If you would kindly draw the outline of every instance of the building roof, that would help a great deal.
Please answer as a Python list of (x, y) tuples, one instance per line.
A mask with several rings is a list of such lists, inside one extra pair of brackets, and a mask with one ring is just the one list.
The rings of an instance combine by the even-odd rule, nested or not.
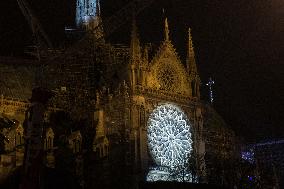
[(26, 100), (30, 98), (31, 97), (33, 85), (35, 82), (36, 63), (35, 60), (23, 59), (10, 58), (4, 57), (0, 57), (0, 95), (3, 95), (5, 99), (6, 98), (10, 98), (22, 100)]

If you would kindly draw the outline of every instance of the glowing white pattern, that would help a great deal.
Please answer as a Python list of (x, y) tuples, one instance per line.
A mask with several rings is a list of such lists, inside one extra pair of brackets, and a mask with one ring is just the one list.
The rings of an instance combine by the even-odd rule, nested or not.
[(76, 22), (77, 26), (80, 26), (82, 24), (87, 24), (91, 22), (94, 18), (96, 14), (96, 10), (97, 0), (90, 0), (86, 2), (87, 1), (81, 0), (77, 0), (76, 7)]
[(187, 117), (180, 108), (174, 105), (170, 104), (163, 104), (155, 109), (150, 116), (148, 123), (148, 128), (147, 132), (148, 138), (148, 143), (151, 154), (156, 164), (161, 167), (168, 167), (172, 173), (176, 172), (179, 170), (184, 169), (185, 171), (192, 149), (192, 144), (190, 128), (189, 124)]
[(193, 178), (191, 173), (187, 170), (181, 170), (174, 172), (173, 172), (165, 167), (154, 167), (156, 168), (151, 168), (146, 178), (146, 181), (150, 182), (161, 181), (169, 181), (188, 182), (193, 182), (197, 183), (197, 182), (196, 178)]

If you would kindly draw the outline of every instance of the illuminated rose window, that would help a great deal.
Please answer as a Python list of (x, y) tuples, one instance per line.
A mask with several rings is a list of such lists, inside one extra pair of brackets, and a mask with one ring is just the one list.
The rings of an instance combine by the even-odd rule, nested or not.
[(164, 104), (157, 107), (152, 113), (148, 121), (148, 127), (147, 131), (148, 139), (148, 144), (150, 152), (157, 166), (169, 168), (172, 171), (177, 171), (177, 170), (185, 167), (188, 162), (192, 150), (191, 129), (187, 117), (181, 109), (174, 105), (170, 104)]

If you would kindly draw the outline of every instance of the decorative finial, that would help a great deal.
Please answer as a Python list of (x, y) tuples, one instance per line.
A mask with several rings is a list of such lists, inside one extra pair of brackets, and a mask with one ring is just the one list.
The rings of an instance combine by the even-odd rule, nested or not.
[(168, 41), (169, 41), (169, 31), (168, 20), (166, 16), (165, 21), (165, 40)]
[(189, 51), (192, 51), (193, 53), (193, 45), (191, 33), (191, 29), (189, 26), (188, 30), (188, 34), (189, 44)]
[(138, 29), (136, 24), (136, 20), (134, 11), (133, 10), (132, 24), (131, 39), (131, 49), (134, 50), (138, 47), (139, 49), (140, 47), (140, 43), (138, 35)]
[(188, 44), (187, 61), (186, 66), (188, 73), (192, 74), (196, 74), (197, 72), (197, 70), (195, 60), (195, 56), (193, 44), (191, 33), (191, 29), (189, 27), (188, 30)]

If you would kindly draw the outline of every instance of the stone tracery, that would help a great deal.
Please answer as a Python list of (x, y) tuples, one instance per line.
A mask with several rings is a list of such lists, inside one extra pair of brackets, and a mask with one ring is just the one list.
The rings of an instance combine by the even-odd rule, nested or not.
[(157, 169), (150, 171), (148, 175), (148, 181), (163, 180), (166, 178), (173, 180), (178, 180), (171, 175), (175, 175), (182, 170), (186, 169), (190, 156), (192, 150), (191, 129), (187, 117), (181, 109), (176, 106), (172, 104), (165, 104), (159, 106), (154, 110), (150, 116), (148, 123), (148, 145), (152, 156), (159, 169), (160, 168), (166, 168), (166, 170), (158, 171), (157, 173)]

